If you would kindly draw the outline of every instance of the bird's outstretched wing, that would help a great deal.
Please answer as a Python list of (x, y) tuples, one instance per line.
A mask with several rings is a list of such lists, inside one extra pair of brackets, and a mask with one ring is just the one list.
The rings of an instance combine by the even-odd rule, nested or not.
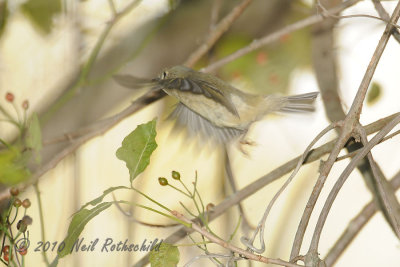
[(244, 133), (244, 131), (238, 129), (226, 127), (219, 127), (214, 125), (210, 122), (181, 103), (178, 103), (173, 112), (169, 115), (168, 119), (174, 119), (177, 126), (184, 127), (187, 129), (189, 136), (200, 135), (203, 140), (210, 140), (225, 144), (232, 140), (234, 138)]
[(200, 80), (196, 80), (189, 78), (171, 78), (169, 79), (155, 79), (161, 84), (163, 88), (171, 90), (178, 90), (182, 92), (186, 92), (205, 96), (206, 97), (212, 99), (226, 107), (233, 115), (240, 117), (235, 107), (230, 98), (227, 94), (210, 83), (206, 81)]

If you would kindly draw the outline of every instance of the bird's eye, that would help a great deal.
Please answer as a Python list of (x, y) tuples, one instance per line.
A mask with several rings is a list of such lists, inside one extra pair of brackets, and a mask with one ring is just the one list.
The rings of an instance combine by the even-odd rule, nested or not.
[(165, 79), (167, 77), (167, 73), (165, 70), (161, 75), (161, 79)]

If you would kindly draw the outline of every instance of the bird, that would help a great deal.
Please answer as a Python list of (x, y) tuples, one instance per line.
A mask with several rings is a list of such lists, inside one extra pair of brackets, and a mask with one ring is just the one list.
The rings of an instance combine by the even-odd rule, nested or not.
[(311, 112), (315, 110), (314, 105), (318, 92), (313, 92), (290, 96), (252, 94), (242, 91), (214, 75), (194, 70), (185, 66), (177, 65), (163, 70), (156, 78), (150, 79), (140, 78), (130, 75), (113, 75), (114, 80), (123, 87), (140, 89), (144, 87), (156, 90), (162, 90), (169, 95), (175, 97), (179, 102), (168, 118), (175, 120), (177, 125), (186, 127), (190, 135), (200, 134), (205, 139), (225, 144), (241, 135), (241, 144), (252, 144), (251, 140), (247, 141), (244, 137), (252, 124), (263, 119), (268, 113), (285, 112)]

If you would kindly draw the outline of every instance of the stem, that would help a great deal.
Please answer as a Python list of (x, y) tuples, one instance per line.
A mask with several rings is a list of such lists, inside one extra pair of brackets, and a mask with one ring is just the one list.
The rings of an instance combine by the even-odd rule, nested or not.
[[(46, 241), (45, 234), (45, 230), (44, 219), (43, 210), (40, 193), (38, 185), (38, 182), (33, 185), (37, 199), (39, 211), (40, 224), (41, 230), (41, 238), (43, 243), (47, 242)], [(45, 250), (42, 250), (42, 256), (47, 266), (50, 266), (50, 262), (49, 261)]]

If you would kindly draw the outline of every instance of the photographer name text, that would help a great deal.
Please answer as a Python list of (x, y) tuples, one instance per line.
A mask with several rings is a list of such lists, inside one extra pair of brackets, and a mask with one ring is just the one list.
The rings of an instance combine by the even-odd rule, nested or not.
[[(70, 250), (71, 253), (78, 252), (89, 252), (98, 251), (107, 253), (108, 252), (141, 252), (158, 251), (163, 241), (156, 238), (153, 240), (149, 240), (145, 239), (139, 243), (133, 243), (126, 239), (124, 241), (118, 240), (116, 241), (112, 238), (107, 238), (103, 239), (97, 238), (90, 240), (88, 240), (82, 237), (77, 239), (74, 243)], [(60, 242), (53, 242), (45, 241), (47, 242), (38, 241), (34, 250), (36, 252), (40, 252), (55, 251), (60, 252), (66, 249), (64, 241)]]

